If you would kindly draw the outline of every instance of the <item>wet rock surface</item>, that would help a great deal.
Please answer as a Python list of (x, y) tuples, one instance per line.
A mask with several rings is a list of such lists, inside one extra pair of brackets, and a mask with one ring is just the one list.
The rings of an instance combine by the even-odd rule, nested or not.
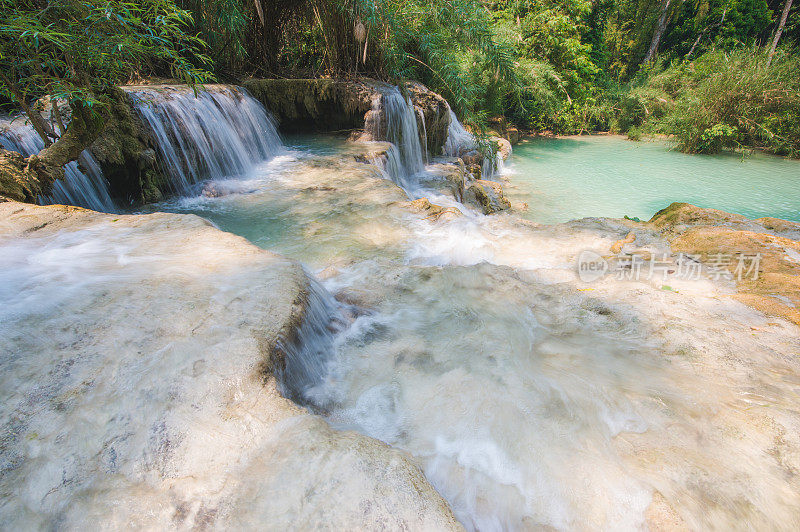
[(768, 314), (780, 316), (800, 325), (800, 240), (800, 224), (773, 218), (748, 219), (740, 215), (712, 209), (705, 209), (684, 203), (675, 203), (653, 215), (649, 223), (665, 233), (674, 251), (694, 255), (706, 263), (715, 265), (726, 278), (737, 278), (737, 293), (734, 297)]
[(238, 236), (222, 233), (198, 217), (167, 214), (119, 216), (63, 207), (38, 207), (7, 201), (0, 204), (0, 242), (3, 289), (0, 293), (2, 408), (0, 514), (6, 527), (36, 528), (57, 522), (68, 528), (173, 528), (256, 526), (261, 527), (458, 529), (450, 510), (406, 454), (359, 434), (332, 431), (324, 421), (281, 397), (266, 363), (281, 332), (302, 322), (309, 281), (299, 264), (254, 247)]
[(464, 194), (465, 201), (474, 205), (480, 208), (484, 214), (494, 214), (511, 208), (511, 203), (505, 198), (501, 184), (493, 181), (482, 180), (478, 179), (470, 182)]

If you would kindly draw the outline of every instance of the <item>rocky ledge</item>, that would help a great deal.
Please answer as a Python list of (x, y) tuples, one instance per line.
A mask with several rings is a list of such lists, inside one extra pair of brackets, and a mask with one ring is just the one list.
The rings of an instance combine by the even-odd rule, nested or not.
[[(737, 282), (737, 293), (734, 298), (767, 314), (782, 317), (800, 325), (800, 229), (800, 223), (766, 217), (752, 220), (743, 216), (712, 209), (703, 209), (687, 203), (674, 203), (654, 215), (648, 224), (660, 230), (670, 243), (673, 251), (697, 256), (707, 263), (715, 263), (734, 277), (739, 277), (736, 269), (739, 265), (738, 257), (761, 257), (756, 265), (758, 272), (745, 272)], [(745, 266), (749, 268), (754, 265), (749, 261)]]
[(13, 202), (0, 202), (0, 294), (2, 403), (0, 490), (4, 502), (0, 515), (8, 528), (46, 528), (56, 523), (65, 528), (170, 528), (453, 529), (460, 528), (446, 504), (407, 455), (366, 436), (332, 430), (322, 418), (312, 415), (280, 395), (274, 374), (277, 339), (303, 322), (310, 282), (299, 264), (258, 248), (194, 216), (166, 214), (118, 216), (59, 206), (41, 207)]
[[(247, 80), (241, 84), (275, 116), (281, 130), (289, 132), (314, 132), (363, 131), (373, 109), (373, 102), (392, 86), (379, 81), (365, 78), (356, 80), (334, 79), (253, 79)], [(433, 155), (439, 155), (447, 137), (447, 132), (450, 121), (448, 104), (444, 98), (416, 82), (408, 82), (400, 89), (408, 96), (418, 112), (419, 132), (425, 132), (428, 149)], [(379, 132), (369, 140), (384, 140), (384, 136)], [(424, 128), (420, 117), (424, 117)]]

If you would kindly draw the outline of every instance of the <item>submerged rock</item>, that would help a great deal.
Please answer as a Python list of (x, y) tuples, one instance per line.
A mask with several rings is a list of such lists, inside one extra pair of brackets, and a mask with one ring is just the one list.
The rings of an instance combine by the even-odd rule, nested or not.
[(493, 181), (482, 180), (478, 179), (471, 182), (467, 188), (464, 195), (464, 200), (480, 208), (484, 214), (492, 214), (506, 210), (511, 209), (511, 203), (505, 198), (501, 184)]
[(376, 440), (353, 433), (332, 431), (325, 422), (280, 395), (273, 370), (281, 365), (278, 342), (302, 325), (308, 312), (310, 281), (298, 263), (259, 249), (195, 216), (166, 214), (118, 216), (65, 207), (41, 207), (6, 201), (0, 204), (0, 285), (0, 320), (3, 324), (0, 408), (2, 415), (0, 492), (4, 493), (0, 517), (7, 527), (22, 529), (46, 528), (55, 522), (66, 528), (232, 528), (237, 527), (367, 529), (458, 529), (452, 513), (409, 456)]

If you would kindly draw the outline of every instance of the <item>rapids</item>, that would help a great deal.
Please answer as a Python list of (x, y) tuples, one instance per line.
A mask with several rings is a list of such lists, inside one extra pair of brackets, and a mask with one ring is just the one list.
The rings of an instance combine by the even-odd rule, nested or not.
[[(734, 290), (732, 284), (705, 278), (665, 283), (658, 279), (580, 281), (575, 274), (576, 258), (584, 249), (603, 253), (631, 229), (617, 221), (595, 218), (542, 226), (515, 213), (487, 216), (424, 184), (426, 157), (413, 111), (398, 93), (383, 95), (389, 115), (387, 139), (394, 144), (395, 166), (368, 165), (355, 161), (368, 147), (333, 138), (286, 137), (282, 148), (246, 96), (221, 106), (212, 94), (174, 110), (171, 103), (142, 112), (159, 138), (162, 158), (182, 195), (146, 209), (198, 215), (256, 245), (300, 261), (324, 286), (312, 296), (313, 319), (301, 327), (297, 341), (286, 343), (288, 365), (282, 381), (282, 393), (324, 417), (333, 428), (356, 430), (411, 454), (467, 530), (519, 530), (551, 527), (558, 530), (635, 529), (675, 523), (692, 528), (800, 528), (800, 415), (797, 398), (800, 341), (797, 326), (765, 316), (724, 296)], [(408, 207), (409, 196), (459, 210), (462, 215), (435, 220)], [(636, 240), (654, 253), (669, 250), (658, 234), (642, 228)], [(271, 133), (241, 148), (236, 139), (251, 127)], [(75, 277), (39, 277), (41, 293)], [(3, 302), (22, 296), (15, 283), (7, 283), (0, 293)], [(449, 147), (472, 141), (453, 125)], [(525, 168), (519, 160), (510, 179), (513, 184)], [(43, 307), (40, 319), (46, 323), (54, 309)], [(536, 195), (524, 198), (536, 213)], [(75, 254), (84, 248), (61, 243)]]

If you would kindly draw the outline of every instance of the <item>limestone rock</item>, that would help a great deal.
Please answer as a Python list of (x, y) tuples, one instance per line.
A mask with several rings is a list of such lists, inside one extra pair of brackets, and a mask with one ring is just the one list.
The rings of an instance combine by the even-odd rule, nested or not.
[(464, 196), (465, 202), (471, 203), (481, 208), (484, 214), (493, 214), (511, 208), (511, 204), (505, 197), (500, 183), (480, 179), (471, 182), (466, 191)]
[(506, 139), (497, 137), (492, 139), (497, 145), (497, 152), (503, 160), (507, 160), (512, 152), (512, 144)]
[(480, 166), (483, 161), (483, 154), (476, 150), (472, 150), (460, 156), (466, 166), (471, 166), (476, 165)]
[(622, 250), (625, 244), (633, 243), (636, 239), (636, 236), (634, 232), (629, 232), (626, 237), (615, 242), (611, 245), (610, 251), (614, 254), (619, 254)]
[(436, 221), (442, 218), (450, 219), (463, 215), (458, 209), (451, 207), (447, 208), (431, 203), (427, 198), (420, 198), (409, 203), (410, 208), (416, 212), (425, 214), (427, 219)]
[(0, 197), (4, 197), (16, 201), (35, 202), (38, 194), (41, 194), (41, 185), (35, 174), (26, 169), (26, 162), (23, 156), (16, 152), (5, 150), (0, 147)]
[(363, 129), (365, 115), (371, 108), (373, 98), (377, 91), (376, 82), (369, 80), (298, 79), (252, 79), (244, 81), (243, 86), (275, 116), (282, 130), (291, 132), (304, 131), (332, 131), (354, 129)]
[(800, 324), (800, 242), (800, 224), (773, 218), (750, 220), (743, 216), (713, 209), (705, 209), (686, 203), (674, 203), (653, 216), (649, 224), (660, 231), (668, 238), (674, 252), (700, 256), (706, 263), (714, 258), (725, 261), (724, 267), (732, 276), (739, 262), (738, 257), (759, 257), (757, 277), (753, 272), (737, 280), (737, 299), (768, 314), (779, 316)]
[(659, 211), (651, 218), (650, 223), (656, 227), (661, 229), (666, 228), (673, 228), (677, 226), (715, 225), (730, 224), (738, 224), (746, 222), (747, 218), (743, 216), (713, 209), (705, 209), (686, 203), (679, 203), (675, 202), (666, 208)]
[(337, 431), (279, 394), (274, 369), (277, 340), (295, 331), (308, 311), (310, 281), (299, 264), (251, 245), (242, 238), (220, 231), (198, 216), (159, 213), (139, 216), (108, 215), (62, 206), (41, 207), (8, 201), (0, 204), (0, 252), (5, 290), (0, 293), (0, 314), (5, 332), (0, 343), (14, 364), (2, 365), (2, 469), (0, 490), (5, 496), (0, 515), (6, 528), (43, 529), (55, 522), (67, 529), (267, 528), (350, 529), (459, 529), (453, 515), (409, 456), (369, 437)]
[(417, 82), (408, 82), (405, 86), (413, 105), (421, 111), (425, 121), (424, 128), (418, 123), (419, 131), (427, 135), (426, 144), (430, 153), (435, 154), (441, 153), (442, 149), (447, 139), (448, 129), (450, 124), (449, 105), (443, 97)]
[(425, 180), (425, 185), (441, 190), (450, 192), (457, 201), (462, 201), (468, 174), (466, 168), (462, 160), (457, 158), (453, 158), (445, 162), (439, 162), (428, 166), (425, 176), (430, 178)]

